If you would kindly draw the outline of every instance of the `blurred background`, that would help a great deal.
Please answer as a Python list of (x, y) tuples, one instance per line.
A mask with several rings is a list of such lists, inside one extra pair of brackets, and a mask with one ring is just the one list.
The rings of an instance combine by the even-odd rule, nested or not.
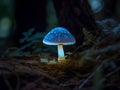
[[(19, 40), (23, 37), (23, 32), (27, 32), (29, 29), (34, 28), (35, 30), (35, 32), (46, 32), (50, 30), (52, 28), (58, 25), (61, 21), (57, 12), (58, 12), (58, 9), (57, 9), (55, 0), (0, 0), (0, 52), (1, 52), (5, 51), (8, 47), (15, 46), (20, 46)], [(120, 20), (120, 0), (88, 0), (89, 5), (88, 5), (92, 11), (93, 18), (95, 18), (95, 21), (100, 20), (111, 18), (118, 21), (116, 22), (119, 22)], [(74, 30), (70, 30), (73, 31), (74, 35), (77, 35)], [(83, 0), (76, 0), (74, 2), (82, 1)], [(88, 21), (85, 19), (84, 17), (84, 21)], [(84, 6), (86, 5), (82, 4), (80, 4)], [(65, 1), (60, 1), (63, 2)], [(86, 8), (88, 7), (83, 7)], [(86, 10), (88, 9), (83, 9)], [(90, 11), (85, 11), (88, 12)], [(69, 18), (69, 13), (68, 16)], [(88, 15), (89, 17), (89, 14)]]

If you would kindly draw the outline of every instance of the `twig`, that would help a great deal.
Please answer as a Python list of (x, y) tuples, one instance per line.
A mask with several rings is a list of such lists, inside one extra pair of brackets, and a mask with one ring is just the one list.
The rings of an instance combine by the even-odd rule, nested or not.
[(16, 65), (15, 68), (15, 72), (23, 73), (36, 75), (41, 76), (42, 76), (48, 79), (54, 83), (58, 84), (59, 82), (53, 77), (52, 77), (47, 73), (43, 70), (38, 68), (34, 68), (30, 69), (32, 68), (25, 66), (20, 65), (22, 66)]
[(19, 90), (20, 88), (20, 79), (17, 73), (15, 72), (16, 77), (17, 81), (17, 84), (15, 90)]
[[(44, 78), (42, 77), (38, 79), (33, 82), (28, 83), (26, 86), (21, 89), (22, 90), (29, 90), (37, 85), (34, 84), (39, 82)], [(32, 88), (31, 86), (32, 84)]]
[(109, 73), (102, 79), (101, 80), (100, 82), (102, 83), (103, 82), (107, 79), (106, 78), (110, 77), (112, 75), (120, 70), (120, 67), (115, 70)]
[(3, 77), (4, 81), (7, 86), (9, 90), (13, 90), (9, 82), (3, 74)]
[(78, 88), (78, 90), (81, 90), (84, 85), (93, 77), (95, 73), (94, 72), (81, 84)]
[[(6, 74), (16, 73), (21, 73), (28, 74), (32, 75), (30, 74), (35, 75), (42, 76), (48, 79), (52, 82), (58, 84), (59, 83), (55, 78), (51, 76), (43, 70), (39, 68), (36, 67), (34, 68), (35, 67), (31, 68), (29, 66), (25, 66), (18, 63), (17, 63), (3, 62), (5, 63), (0, 63), (0, 68), (2, 68), (6, 70), (7, 71), (9, 71), (9, 73)], [(2, 74), (3, 75), (4, 74), (5, 76), (6, 73), (3, 73), (3, 74), (0, 72), (0, 76)], [(15, 69), (15, 70), (14, 71), (14, 69)], [(4, 71), (4, 70), (3, 69), (3, 71)]]
[[(77, 90), (82, 90), (83, 86), (94, 76), (97, 71), (101, 69), (101, 68), (106, 62), (107, 61), (103, 61), (93, 73), (84, 81), (83, 82), (80, 86), (79, 84), (79, 88), (78, 86)], [(76, 89), (77, 88), (73, 89), (76, 90)]]

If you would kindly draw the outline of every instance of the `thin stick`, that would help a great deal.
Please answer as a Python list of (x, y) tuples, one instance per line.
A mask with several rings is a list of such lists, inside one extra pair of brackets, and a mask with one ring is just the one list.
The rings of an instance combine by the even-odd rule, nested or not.
[(120, 68), (117, 68), (117, 69), (109, 73), (105, 76), (105, 78), (101, 79), (100, 83), (101, 81), (101, 83), (105, 81), (107, 77), (108, 78), (109, 77), (120, 70)]
[(17, 81), (17, 84), (15, 90), (19, 90), (20, 88), (20, 78), (16, 72), (15, 73)]
[(3, 74), (3, 77), (4, 81), (7, 86), (9, 90), (13, 90), (9, 82)]
[[(83, 82), (78, 88), (78, 90), (82, 90), (83, 86), (93, 77), (98, 70), (100, 70), (104, 63), (106, 63), (106, 61), (103, 61), (93, 73), (84, 81)], [(75, 90), (76, 90), (76, 89), (75, 88)]]

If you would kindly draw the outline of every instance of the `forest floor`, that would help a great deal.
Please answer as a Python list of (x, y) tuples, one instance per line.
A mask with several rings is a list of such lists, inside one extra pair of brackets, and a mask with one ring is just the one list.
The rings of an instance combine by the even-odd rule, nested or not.
[(118, 60), (108, 61), (110, 60), (102, 61), (96, 61), (94, 60), (90, 61), (82, 62), (82, 64), (77, 61), (67, 61), (59, 62), (55, 64), (48, 64), (40, 63), (39, 60), (35, 59), (31, 59), (34, 57), (32, 56), (27, 57), (22, 56), (21, 57), (7, 58), (1, 58), (0, 61), (0, 90), (120, 90), (120, 78), (119, 80), (120, 72), (120, 66), (118, 66), (120, 63), (120, 59)]
[[(15, 56), (13, 57), (5, 55), (0, 58), (0, 90), (120, 90), (120, 77), (119, 79), (120, 73), (120, 37), (114, 36), (112, 37), (105, 37), (101, 39), (96, 43), (92, 45), (87, 44), (76, 48), (72, 54), (66, 56), (66, 60), (64, 60), (60, 62), (55, 61), (57, 57), (53, 57), (49, 56), (43, 57), (39, 55), (21, 56)], [(48, 62), (41, 62), (41, 58), (42, 59), (48, 60)]]

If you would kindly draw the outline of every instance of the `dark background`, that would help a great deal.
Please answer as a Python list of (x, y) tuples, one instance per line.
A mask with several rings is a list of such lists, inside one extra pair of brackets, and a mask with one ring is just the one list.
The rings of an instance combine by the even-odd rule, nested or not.
[[(66, 28), (75, 36), (77, 42), (76, 44), (80, 45), (83, 41), (83, 37), (82, 28), (84, 28), (84, 27), (94, 35), (96, 35), (97, 27), (95, 20), (101, 20), (107, 18), (114, 18), (118, 21), (120, 21), (120, 16), (119, 12), (120, 1), (118, 0), (103, 0), (104, 4), (104, 6), (102, 10), (98, 13), (93, 13), (87, 0), (13, 0), (14, 4), (13, 6), (14, 6), (12, 14), (10, 14), (14, 20), (13, 25), (14, 29), (13, 27), (10, 32), (10, 36), (6, 39), (6, 37), (4, 41), (4, 38), (1, 43), (5, 43), (1, 45), (1, 48), (5, 48), (13, 46), (20, 46), (19, 40), (24, 37), (23, 36), (22, 33), (25, 32), (26, 32), (31, 28), (35, 28), (35, 31), (38, 32), (45, 32), (48, 30), (51, 30), (49, 29), (54, 27), (52, 26), (48, 29), (48, 18), (51, 16), (47, 13), (52, 9), (53, 9), (55, 10), (56, 11), (50, 15), (53, 16), (49, 21), (50, 21), (49, 24), (52, 24), (55, 19), (57, 19), (52, 15), (56, 15), (56, 16), (58, 20), (58, 25), (56, 23), (56, 26), (64, 26)], [(48, 9), (47, 7), (48, 3), (49, 3), (52, 2), (53, 4), (53, 8), (50, 6)], [(6, 12), (9, 13), (9, 10), (2, 10), (1, 14), (2, 13)], [(11, 6), (13, 5), (9, 5), (8, 8)], [(12, 0), (7, 0), (10, 1)], [(3, 1), (5, 0), (1, 0)]]
[(22, 33), (22, 32), (27, 31), (29, 29), (34, 27), (36, 31), (37, 31), (41, 32), (46, 30), (46, 0), (15, 0), (15, 13), (16, 27), (16, 31), (14, 35), (16, 36), (13, 36), (17, 38), (13, 41), (16, 43), (18, 43), (18, 38), (19, 40), (22, 36), (21, 37)]

